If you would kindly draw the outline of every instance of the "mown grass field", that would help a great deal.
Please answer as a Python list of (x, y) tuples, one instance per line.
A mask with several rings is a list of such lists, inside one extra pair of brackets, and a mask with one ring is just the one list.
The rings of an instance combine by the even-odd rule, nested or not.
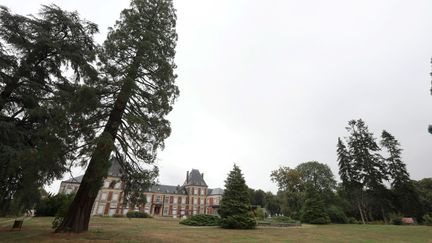
[(325, 225), (321, 226), (307, 225), (295, 228), (269, 228), (261, 227), (254, 230), (227, 230), (214, 227), (191, 227), (178, 224), (178, 220), (168, 219), (140, 219), (114, 218), (103, 218), (95, 217), (91, 220), (89, 232), (80, 234), (52, 234), (51, 224), (52, 218), (33, 218), (25, 221), (22, 231), (9, 231), (13, 221), (5, 222), (6, 218), (0, 219), (0, 242), (7, 242), (132, 242), (251, 242), (394, 242), (432, 242), (432, 227), (422, 226), (363, 225)]

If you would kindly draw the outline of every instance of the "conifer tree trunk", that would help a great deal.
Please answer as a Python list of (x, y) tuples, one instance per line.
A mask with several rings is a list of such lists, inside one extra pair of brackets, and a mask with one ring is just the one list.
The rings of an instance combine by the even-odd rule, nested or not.
[(118, 96), (114, 104), (114, 108), (111, 112), (107, 123), (97, 145), (81, 183), (77, 193), (70, 207), (66, 216), (61, 224), (56, 230), (55, 232), (73, 232), (78, 233), (87, 231), (93, 205), (99, 191), (103, 183), (103, 179), (107, 176), (108, 168), (108, 163), (109, 157), (113, 149), (115, 138), (123, 115), (132, 90), (133, 82), (133, 78), (128, 78), (124, 83)]

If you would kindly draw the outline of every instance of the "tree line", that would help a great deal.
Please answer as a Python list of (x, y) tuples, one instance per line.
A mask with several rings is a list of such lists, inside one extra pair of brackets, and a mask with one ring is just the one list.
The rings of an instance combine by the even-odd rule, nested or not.
[(275, 196), (279, 206), (278, 212), (296, 219), (300, 219), (305, 222), (338, 223), (357, 222), (366, 223), (374, 221), (382, 221), (389, 224), (393, 218), (410, 217), (415, 218), (418, 222), (422, 222), (425, 215), (432, 212), (432, 178), (427, 178), (417, 181), (411, 179), (401, 156), (402, 149), (398, 140), (386, 130), (382, 131), (379, 143), (362, 119), (348, 121), (347, 135), (344, 139), (338, 138), (336, 150), (339, 170), (340, 182), (337, 183), (333, 174), (327, 165), (314, 161), (302, 163), (293, 169), (283, 166), (271, 172), (271, 179), (278, 185), (278, 192)]

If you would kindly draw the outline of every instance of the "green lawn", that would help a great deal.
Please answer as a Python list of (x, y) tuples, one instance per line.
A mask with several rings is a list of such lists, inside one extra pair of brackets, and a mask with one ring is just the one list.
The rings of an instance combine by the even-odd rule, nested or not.
[(169, 219), (140, 219), (114, 218), (102, 218), (96, 217), (91, 220), (89, 232), (81, 234), (52, 234), (51, 224), (52, 218), (33, 218), (25, 221), (22, 231), (11, 231), (5, 227), (8, 223), (2, 223), (7, 219), (0, 219), (0, 241), (5, 242), (17, 241), (22, 242), (59, 242), (63, 241), (74, 242), (91, 242), (95, 241), (116, 242), (232, 242), (394, 242), (432, 242), (432, 227), (422, 226), (363, 225), (328, 225), (320, 226), (306, 225), (296, 228), (267, 228), (261, 227), (255, 230), (227, 230), (214, 227), (191, 227), (180, 225), (177, 220)]

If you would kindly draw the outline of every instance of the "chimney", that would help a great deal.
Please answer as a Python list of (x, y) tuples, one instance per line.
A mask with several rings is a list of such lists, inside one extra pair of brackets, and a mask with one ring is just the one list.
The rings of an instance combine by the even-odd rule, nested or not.
[(189, 171), (187, 171), (186, 179), (186, 183), (190, 182), (189, 181)]
[(204, 179), (204, 173), (201, 174), (203, 181)]

